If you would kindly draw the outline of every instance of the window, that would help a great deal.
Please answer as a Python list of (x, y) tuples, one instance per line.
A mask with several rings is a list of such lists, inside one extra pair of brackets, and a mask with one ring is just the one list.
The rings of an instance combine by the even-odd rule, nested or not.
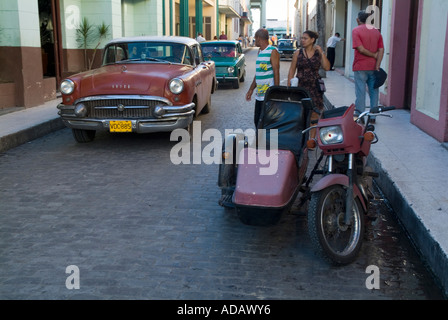
[(148, 62), (163, 62), (180, 63), (193, 65), (189, 48), (183, 44), (179, 44), (166, 42), (131, 42), (129, 43), (122, 43), (110, 45), (105, 49), (103, 59), (103, 65), (110, 64), (121, 61), (126, 60), (129, 62), (137, 63)]
[(194, 46), (193, 47), (193, 54), (195, 62), (198, 65), (203, 62), (203, 58), (202, 51), (200, 47), (201, 46), (196, 45)]

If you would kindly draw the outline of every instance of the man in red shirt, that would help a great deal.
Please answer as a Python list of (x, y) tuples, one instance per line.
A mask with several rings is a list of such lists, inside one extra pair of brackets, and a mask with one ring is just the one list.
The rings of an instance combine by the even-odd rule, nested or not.
[[(373, 12), (367, 14), (364, 10), (359, 12), (357, 20), (358, 26), (352, 30), (353, 48), (355, 52), (353, 66), (355, 83), (356, 103), (355, 101), (356, 107), (359, 111), (364, 112), (366, 105), (366, 84), (368, 88), (370, 100), (370, 107), (374, 107), (378, 106), (379, 98), (379, 89), (374, 89), (375, 79), (375, 71), (380, 69), (380, 67), (384, 54), (384, 47), (382, 35), (374, 26), (366, 23), (367, 19)], [(375, 123), (375, 118), (371, 117), (371, 122)]]

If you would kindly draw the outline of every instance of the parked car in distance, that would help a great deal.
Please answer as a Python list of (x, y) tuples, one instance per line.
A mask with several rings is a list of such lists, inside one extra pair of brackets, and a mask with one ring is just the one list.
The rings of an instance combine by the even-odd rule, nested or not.
[(97, 69), (76, 74), (65, 79), (61, 83), (62, 103), (58, 105), (59, 113), (66, 126), (72, 129), (75, 140), (79, 142), (88, 142), (94, 139), (96, 131), (149, 133), (154, 132), (171, 131), (177, 128), (189, 128), (196, 114), (209, 112), (211, 107), (211, 95), (216, 90), (215, 62), (204, 60), (201, 47), (197, 41), (191, 38), (166, 36), (162, 37), (144, 36), (115, 39), (106, 44), (103, 52), (102, 66)]
[(292, 39), (281, 39), (279, 40), (278, 41), (278, 50), (280, 55), (280, 59), (292, 59), (294, 52), (298, 49), (297, 45), (297, 41)]
[(221, 40), (219, 41), (210, 41), (202, 42), (201, 45), (203, 50), (204, 58), (208, 61), (214, 61), (216, 69), (216, 78), (219, 83), (226, 83), (231, 82), (235, 89), (239, 88), (240, 82), (244, 82), (246, 73), (245, 66), (246, 68), (245, 56), (239, 41), (225, 40)]

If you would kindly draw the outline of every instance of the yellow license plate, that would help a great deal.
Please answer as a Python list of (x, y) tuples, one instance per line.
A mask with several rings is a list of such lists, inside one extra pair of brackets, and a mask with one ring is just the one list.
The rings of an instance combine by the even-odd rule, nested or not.
[(110, 132), (132, 132), (132, 122), (130, 121), (110, 121), (109, 126), (110, 128)]

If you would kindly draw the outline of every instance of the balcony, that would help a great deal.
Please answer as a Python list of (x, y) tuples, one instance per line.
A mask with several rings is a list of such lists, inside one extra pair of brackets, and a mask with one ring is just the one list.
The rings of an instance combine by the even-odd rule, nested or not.
[(241, 17), (241, 21), (242, 19), (245, 23), (249, 24), (252, 24), (253, 23), (249, 15), (249, 12), (243, 12)]
[(239, 0), (220, 0), (219, 3), (219, 12), (226, 15), (227, 17), (232, 18), (241, 18), (243, 12), (241, 4)]

